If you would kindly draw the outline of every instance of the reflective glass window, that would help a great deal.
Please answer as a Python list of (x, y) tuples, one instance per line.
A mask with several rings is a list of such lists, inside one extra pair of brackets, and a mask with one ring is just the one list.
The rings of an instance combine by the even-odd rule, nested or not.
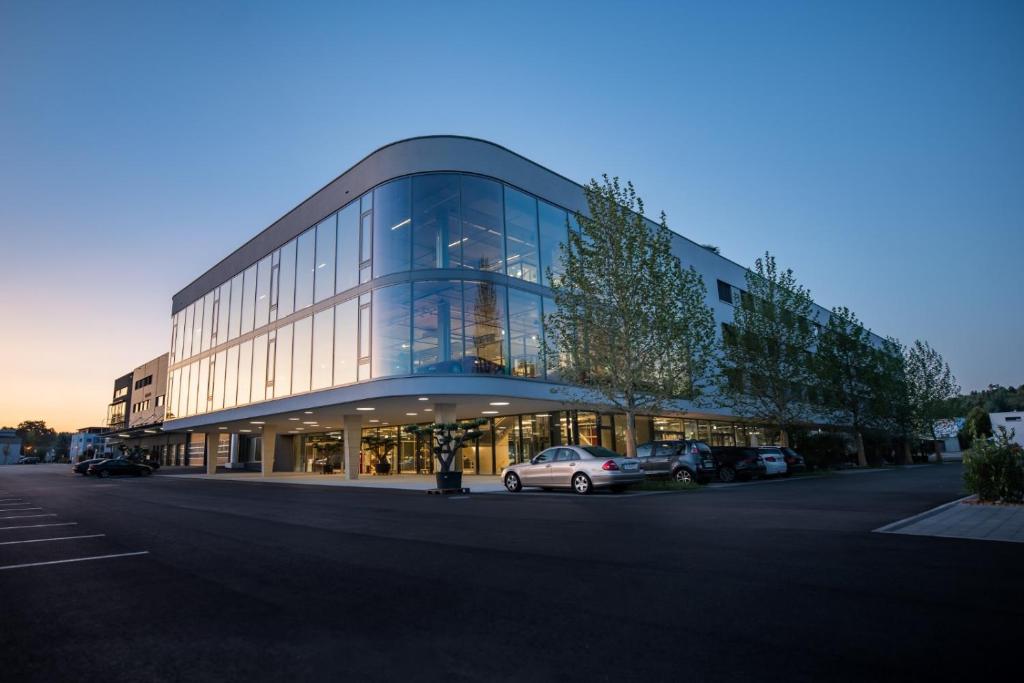
[(192, 355), (198, 355), (201, 351), (203, 311), (204, 311), (202, 298), (194, 303), (194, 317), (192, 331), (192, 344), (191, 342)]
[(295, 298), (295, 311), (300, 310), (311, 305), (313, 301), (313, 291), (315, 264), (315, 229), (310, 229), (298, 236), (297, 252)]
[(535, 198), (512, 188), (505, 186), (506, 271), (509, 276), (532, 282), (538, 282), (539, 267), (538, 262), (537, 211), (537, 202)]
[[(266, 386), (267, 382), (267, 367), (268, 359), (267, 355), (268, 341), (268, 335), (264, 334), (258, 336), (253, 341), (252, 360), (252, 367), (251, 402), (256, 402), (265, 400), (267, 396)], [(269, 360), (273, 363), (273, 357)]]
[(295, 309), (296, 240), (292, 240), (280, 248), (279, 267), (279, 280), (277, 300), (277, 318), (279, 319), (291, 314)]
[(255, 306), (255, 328), (263, 327), (269, 323), (271, 275), (272, 259), (270, 255), (260, 260), (257, 265), (257, 284), (255, 294), (256, 303)]
[[(412, 204), (413, 202), (412, 269), (448, 268), (450, 263), (459, 264), (459, 255), (461, 242), (459, 184), (459, 176), (452, 174), (430, 174), (412, 177)], [(456, 258), (449, 260), (449, 251), (454, 251)]]
[(254, 329), (255, 309), (255, 297), (257, 281), (257, 267), (254, 265), (244, 271), (243, 276), (242, 294), (241, 325), (240, 332), (244, 334)]
[(210, 361), (209, 357), (204, 357), (199, 362), (198, 390), (197, 399), (197, 413), (204, 413), (208, 411), (209, 393), (209, 379)]
[(409, 270), (409, 263), (411, 244), (410, 179), (406, 178), (387, 183), (374, 190), (373, 276), (378, 277), (392, 273)]
[(371, 306), (361, 304), (359, 314), (359, 359), (370, 358), (371, 316)]
[(214, 296), (212, 291), (203, 298), (203, 312), (201, 344), (201, 351), (209, 350), (212, 336), (214, 306), (213, 304)]
[(316, 232), (316, 262), (314, 292), (314, 301), (318, 302), (330, 297), (335, 293), (335, 259), (337, 214), (334, 214), (317, 225)]
[(555, 339), (546, 322), (547, 317), (557, 310), (553, 298), (548, 297), (544, 297), (542, 301), (543, 307), (542, 331), (546, 343), (550, 351), (545, 351), (544, 363), (546, 376), (548, 379), (557, 380), (559, 376), (558, 370), (560, 363), (559, 356), (554, 343)]
[(541, 359), (541, 297), (536, 295), (509, 287), (508, 297), (510, 362), (512, 375), (520, 377), (543, 377), (543, 370)]
[(351, 299), (335, 306), (334, 362), (334, 374), (333, 385), (339, 385), (347, 384), (357, 381), (358, 343), (358, 299)]
[(176, 353), (175, 355), (176, 361), (180, 361), (185, 358), (184, 353), (186, 332), (185, 332), (186, 310), (182, 310), (176, 315), (177, 327), (175, 345)]
[(459, 281), (413, 283), (412, 320), (412, 365), (414, 373), (439, 374), (463, 372), (462, 362), (463, 354), (462, 331), (462, 287)]
[[(293, 345), (292, 378), (291, 393), (296, 394), (310, 391), (312, 340), (312, 317), (310, 316), (294, 322)], [(276, 390), (277, 385), (275, 376), (275, 396), (279, 395)]]
[(230, 408), (236, 405), (238, 390), (239, 347), (236, 345), (228, 348), (226, 352), (225, 369), (225, 381), (224, 404), (224, 408)]
[(185, 324), (183, 332), (183, 352), (182, 359), (188, 359), (193, 353), (192, 348), (195, 307), (195, 303), (188, 306), (185, 310)]
[(230, 305), (230, 289), (231, 285), (230, 281), (223, 284), (219, 289), (219, 296), (217, 306), (218, 319), (215, 329), (215, 345), (222, 344), (228, 340), (228, 336)]
[(223, 409), (224, 405), (225, 385), (224, 377), (226, 362), (226, 351), (222, 350), (215, 355), (211, 368), (212, 402), (211, 410), (218, 410)]
[(230, 310), (228, 328), (228, 340), (238, 337), (240, 333), (241, 317), (241, 304), (243, 296), (243, 274), (240, 273), (232, 278), (231, 283), (231, 291)]
[(171, 375), (171, 387), (173, 391), (169, 392), (168, 405), (167, 411), (169, 412), (166, 419), (171, 419), (182, 416), (179, 413), (180, 399), (182, 392), (182, 374), (183, 368), (176, 368)]
[(287, 396), (291, 391), (292, 355), (292, 325), (287, 325), (277, 330), (276, 357), (273, 384), (273, 397)]
[(461, 262), (463, 267), (492, 272), (504, 272), (502, 186), (498, 182), (472, 176), (462, 176), (461, 181), (462, 251)]
[(337, 240), (336, 278), (336, 292), (340, 293), (359, 284), (359, 201), (354, 201), (338, 213)]
[(329, 308), (316, 314), (313, 318), (312, 369), (311, 389), (316, 390), (332, 386), (333, 346), (334, 319), (334, 308)]
[[(360, 219), (360, 262), (369, 262), (372, 256), (372, 240), (373, 232), (372, 228), (373, 224), (372, 213), (368, 214), (363, 214)], [(360, 282), (366, 281), (361, 276)]]
[(505, 287), (488, 282), (478, 282), (466, 281), (463, 288), (464, 304), (464, 331), (465, 357), (463, 363), (466, 371), (485, 374), (503, 374), (505, 370), (506, 348), (506, 308), (505, 304), (506, 296)]
[(543, 284), (550, 286), (553, 278), (557, 283), (563, 272), (560, 251), (561, 244), (568, 244), (567, 215), (565, 211), (540, 200), (538, 209), (539, 221), (540, 267), (543, 274)]
[[(373, 377), (383, 377), (408, 374), (410, 361), (410, 287), (407, 283), (374, 290), (372, 310), (372, 336), (371, 371)], [(380, 211), (379, 197), (377, 207)]]
[(194, 362), (190, 364), (190, 371), (188, 395), (188, 404), (187, 415), (193, 415), (197, 414), (197, 402), (199, 379), (199, 362)]
[(374, 198), (372, 192), (367, 192), (366, 194), (362, 195), (359, 201), (361, 208), (361, 213), (365, 213), (372, 210), (374, 205)]
[(253, 344), (253, 340), (247, 340), (238, 346), (238, 372), (237, 405), (244, 405), (249, 403), (251, 399)]

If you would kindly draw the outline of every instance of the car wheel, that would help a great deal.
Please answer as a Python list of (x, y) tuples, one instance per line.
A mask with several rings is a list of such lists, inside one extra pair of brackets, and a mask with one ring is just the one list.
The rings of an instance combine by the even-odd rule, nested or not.
[(694, 483), (695, 479), (692, 473), (685, 468), (678, 468), (673, 474), (673, 479), (678, 482), (689, 483)]
[(577, 494), (584, 495), (591, 493), (592, 485), (590, 478), (586, 474), (579, 472), (572, 477), (572, 488)]
[(100, 479), (101, 478), (106, 478), (110, 475), (109, 471), (105, 470), (101, 470), (99, 474)]
[(736, 473), (734, 469), (727, 466), (720, 468), (719, 473), (719, 477), (721, 481), (726, 483), (733, 482), (736, 478)]
[(520, 478), (512, 471), (505, 476), (504, 485), (509, 492), (516, 493), (522, 490), (522, 486)]

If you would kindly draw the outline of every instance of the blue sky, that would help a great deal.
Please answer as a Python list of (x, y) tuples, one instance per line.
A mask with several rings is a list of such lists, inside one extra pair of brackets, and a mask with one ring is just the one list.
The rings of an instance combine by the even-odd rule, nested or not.
[(167, 349), (171, 294), (382, 143), (419, 134), (456, 133), (491, 139), (580, 182), (605, 172), (633, 180), (653, 215), (664, 208), (672, 228), (748, 266), (766, 248), (795, 273), (822, 305), (847, 305), (879, 334), (927, 339), (946, 356), (965, 389), (1024, 382), (1020, 352), (1024, 323), (1019, 297), (1024, 232), (1024, 5), (1012, 2), (705, 3), (297, 3), (219, 2), (0, 2), (0, 306), (5, 319), (0, 348), (0, 422), (39, 417), (69, 429), (102, 419), (114, 377)]

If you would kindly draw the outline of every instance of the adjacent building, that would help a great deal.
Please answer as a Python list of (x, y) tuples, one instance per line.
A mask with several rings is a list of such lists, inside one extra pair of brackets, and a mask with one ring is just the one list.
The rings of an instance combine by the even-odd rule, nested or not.
[[(574, 212), (587, 210), (582, 186), (494, 143), (464, 137), (436, 136), (400, 141), (378, 149), (226, 257), (173, 297), (165, 429), (187, 433), (191, 452), (216, 451), (231, 464), (270, 471), (308, 471), (328, 462), (351, 478), (371, 469), (375, 455), (359, 451), (364, 435), (392, 436), (397, 444), (385, 454), (393, 472), (431, 472), (434, 465), (427, 443), (400, 430), (404, 424), (485, 417), (484, 438), (463, 452), (459, 465), (465, 473), (490, 474), (556, 443), (590, 443), (624, 451), (625, 419), (599, 403), (567, 405), (556, 367), (541, 354), (545, 314), (554, 310), (549, 278), (559, 276), (559, 248), (574, 227)], [(720, 409), (689, 407), (685, 414), (652, 415), (639, 420), (639, 438), (691, 437), (722, 445), (768, 442), (774, 437)], [(672, 251), (704, 276), (710, 304), (719, 323), (728, 323), (746, 273), (743, 267), (677, 234)]]
[(0, 431), (0, 465), (16, 464), (21, 455), (22, 442), (15, 429), (4, 429)]
[(165, 416), (166, 390), (168, 374), (168, 354), (164, 353), (115, 380), (113, 398), (108, 408), (108, 424), (103, 433), (105, 453), (114, 454), (124, 451), (158, 460), (162, 465), (203, 465), (203, 452), (191, 458), (187, 446), (188, 439), (185, 433), (176, 434), (165, 432), (163, 425)]
[(71, 436), (69, 448), (69, 459), (73, 464), (89, 457), (101, 457), (105, 451), (105, 435), (108, 431), (106, 427), (84, 427)]
[(1001, 427), (1005, 427), (1008, 432), (1013, 432), (1013, 440), (1024, 448), (1024, 411), (1009, 411), (1011, 412), (989, 413), (993, 434)]

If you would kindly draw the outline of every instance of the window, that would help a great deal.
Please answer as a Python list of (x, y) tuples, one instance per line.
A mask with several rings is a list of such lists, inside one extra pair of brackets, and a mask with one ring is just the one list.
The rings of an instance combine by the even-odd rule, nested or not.
[(311, 389), (316, 390), (332, 386), (333, 353), (334, 309), (330, 308), (316, 314), (313, 318), (312, 347), (312, 370)]
[(359, 327), (358, 312), (358, 299), (351, 299), (335, 306), (334, 361), (334, 374), (333, 385), (340, 385), (347, 384), (357, 381), (358, 345), (358, 331)]
[(137, 390), (141, 389), (143, 387), (151, 385), (153, 379), (152, 375), (148, 375), (136, 381), (134, 385), (134, 389)]
[(238, 337), (240, 333), (241, 313), (241, 304), (243, 296), (243, 274), (238, 274), (231, 279), (231, 292), (230, 311), (228, 329), (228, 340)]
[(544, 375), (541, 363), (541, 297), (509, 287), (509, 328), (508, 333), (510, 349), (511, 374), (518, 377), (540, 377)]
[(313, 294), (315, 263), (315, 229), (311, 228), (300, 235), (297, 242), (296, 284), (295, 289), (295, 311), (300, 310), (311, 305), (313, 301)]
[(219, 288), (219, 292), (217, 306), (218, 318), (216, 328), (216, 338), (215, 345), (222, 344), (228, 340), (229, 326), (231, 281), (225, 283)]
[(412, 314), (412, 369), (414, 373), (435, 373), (462, 372), (463, 345), (462, 336), (462, 284), (458, 281), (450, 282), (414, 282), (413, 287)]
[[(267, 358), (274, 361), (274, 370), (272, 380), (274, 398), (286, 396), (291, 392), (292, 354), (292, 325), (287, 325), (277, 330), (276, 349), (273, 359)], [(268, 399), (271, 394), (268, 390)]]
[(466, 356), (464, 362), (467, 371), (485, 374), (504, 374), (506, 353), (505, 346), (505, 312), (506, 287), (488, 282), (473, 282), (469, 281), (464, 283), (463, 291), (464, 301), (464, 322), (463, 332)]
[(554, 349), (554, 337), (553, 332), (549, 331), (551, 328), (547, 322), (549, 316), (556, 312), (557, 309), (553, 299), (549, 297), (543, 297), (543, 309), (544, 321), (542, 324), (542, 330), (546, 342), (551, 351), (545, 351), (544, 363), (546, 376), (548, 379), (557, 380), (559, 373), (560, 359), (556, 349)]
[[(410, 286), (405, 284), (375, 289), (373, 297), (371, 371), (373, 378), (408, 374), (410, 363)], [(381, 211), (378, 203), (376, 211)]]
[(226, 350), (222, 350), (215, 355), (211, 368), (212, 401), (211, 410), (218, 410), (223, 409), (224, 405), (225, 382)]
[(337, 214), (334, 214), (322, 222), (316, 227), (316, 263), (314, 285), (314, 299), (316, 303), (334, 295), (335, 291), (335, 259)]
[[(203, 297), (203, 313), (201, 333), (201, 351), (209, 350), (212, 336), (213, 314), (213, 293), (212, 291)], [(196, 346), (193, 346), (194, 351)]]
[(392, 273), (408, 270), (411, 245), (410, 180), (406, 178), (387, 183), (374, 190), (373, 273), (374, 278)]
[(177, 327), (175, 335), (175, 357), (176, 361), (184, 360), (184, 351), (185, 331), (186, 311), (182, 310), (176, 316), (176, 323)]
[(503, 211), (503, 197), (502, 186), (494, 181), (472, 176), (463, 176), (461, 180), (462, 246), (461, 263), (462, 267), (491, 272), (502, 272), (504, 268)]
[(568, 228), (566, 211), (539, 200), (538, 205), (540, 266), (543, 284), (550, 286), (553, 281), (558, 283), (564, 271), (561, 259), (561, 245), (568, 245)]
[(243, 275), (242, 294), (241, 321), (241, 326), (240, 330), (241, 334), (248, 333), (254, 329), (255, 311), (255, 299), (257, 280), (257, 266), (253, 265), (244, 271)]
[(561, 462), (575, 461), (580, 459), (578, 454), (574, 450), (567, 448), (561, 448), (557, 450), (555, 461)]
[[(294, 323), (293, 344), (292, 382), (290, 393), (294, 394), (308, 392), (310, 389), (311, 371), (312, 335), (312, 317), (308, 316)], [(275, 379), (275, 396), (278, 395), (276, 389), (277, 376)]]
[(225, 387), (224, 408), (230, 408), (236, 405), (238, 389), (239, 346), (228, 347), (226, 357), (225, 380)]
[(719, 299), (726, 303), (733, 304), (734, 302), (732, 296), (732, 286), (720, 280), (717, 280), (717, 287)]
[(210, 361), (209, 357), (199, 360), (199, 365), (197, 387), (197, 395), (196, 414), (208, 412), (208, 407), (210, 395), (209, 379)]
[(636, 447), (636, 457), (643, 458), (650, 457), (652, 452), (653, 446), (652, 444), (644, 444)]
[(536, 464), (551, 462), (554, 460), (555, 455), (557, 451), (562, 449), (549, 449), (542, 452), (536, 456), (533, 462)]
[(337, 237), (336, 282), (336, 292), (339, 293), (356, 286), (359, 282), (359, 201), (351, 203), (338, 214)]
[(295, 308), (296, 240), (292, 239), (280, 249), (279, 266), (279, 281), (277, 297), (277, 318), (279, 319), (287, 316), (294, 312)]
[(271, 256), (266, 256), (258, 262), (257, 269), (255, 299), (255, 328), (263, 327), (269, 323), (270, 299), (270, 293), (272, 260)]
[(160, 395), (155, 398), (155, 407), (161, 407), (165, 405), (165, 395)]
[(189, 305), (185, 312), (185, 324), (183, 332), (183, 353), (181, 357), (182, 360), (189, 358), (192, 354), (192, 344), (194, 319), (195, 303)]
[(537, 200), (531, 196), (506, 186), (505, 191), (505, 235), (506, 275), (531, 282), (538, 282), (538, 255)]
[[(459, 263), (458, 255), (461, 242), (461, 232), (459, 222), (459, 176), (452, 174), (431, 174), (412, 177), (412, 269), (448, 268), (450, 263)], [(455, 258), (449, 259), (449, 251), (454, 251)]]
[(1004, 418), (1005, 422), (1017, 422), (1021, 421), (1021, 417), (1019, 416), (1008, 416)]
[[(251, 403), (265, 400), (267, 396), (268, 335), (264, 334), (252, 339), (251, 388)], [(274, 363), (272, 356), (269, 362)]]
[[(253, 340), (247, 340), (238, 346), (238, 368), (237, 391), (237, 405), (244, 405), (249, 403), (251, 399), (251, 391), (253, 372)], [(265, 363), (265, 337), (263, 354)]]
[(128, 387), (122, 387), (116, 388), (113, 397), (116, 401), (116, 399), (121, 398), (127, 395), (128, 391)]

